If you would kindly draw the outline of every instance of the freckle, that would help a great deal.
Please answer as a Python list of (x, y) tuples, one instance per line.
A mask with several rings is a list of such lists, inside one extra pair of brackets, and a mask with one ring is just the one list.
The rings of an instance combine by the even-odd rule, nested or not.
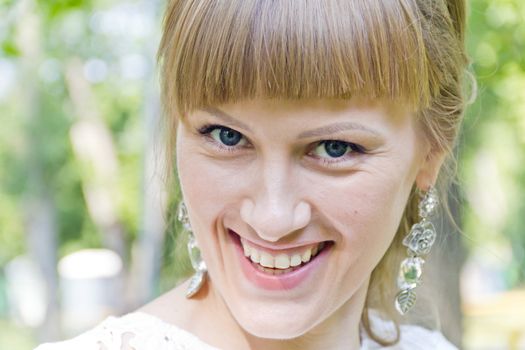
[(356, 210), (354, 210), (354, 214), (357, 215), (358, 213), (358, 211)]

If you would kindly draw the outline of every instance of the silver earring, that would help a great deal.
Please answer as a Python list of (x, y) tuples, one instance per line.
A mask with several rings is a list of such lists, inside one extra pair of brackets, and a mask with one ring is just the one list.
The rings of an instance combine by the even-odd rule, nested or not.
[(422, 257), (429, 253), (436, 238), (436, 231), (433, 225), (429, 219), (434, 214), (439, 203), (437, 192), (434, 187), (430, 187), (428, 191), (422, 195), (418, 208), (421, 221), (413, 225), (409, 233), (404, 239), (402, 243), (407, 247), (408, 257), (401, 262), (397, 281), (397, 285), (400, 290), (396, 296), (395, 301), (395, 306), (397, 310), (401, 315), (405, 315), (416, 303), (416, 294), (414, 290), (417, 286), (421, 284), (421, 279), (423, 268), (425, 261)]
[(205, 263), (201, 256), (200, 250), (195, 239), (189, 220), (186, 206), (182, 200), (179, 205), (177, 218), (182, 225), (184, 229), (189, 235), (189, 239), (187, 245), (189, 255), (192, 267), (194, 268), (195, 272), (191, 279), (186, 291), (186, 298), (190, 298), (196, 294), (201, 288), (205, 282), (207, 275), (207, 268)]

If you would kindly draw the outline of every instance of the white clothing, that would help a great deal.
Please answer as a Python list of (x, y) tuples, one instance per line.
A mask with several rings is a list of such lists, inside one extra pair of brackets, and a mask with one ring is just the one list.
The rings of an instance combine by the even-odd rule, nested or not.
[[(135, 350), (220, 350), (205, 343), (191, 333), (146, 313), (134, 312), (121, 317), (110, 317), (94, 328), (73, 339), (65, 341), (40, 345), (34, 350), (121, 350), (123, 336), (129, 337), (129, 347)], [(372, 340), (365, 332), (361, 331), (361, 350), (387, 349), (392, 350), (433, 350), (456, 350), (457, 348), (447, 341), (440, 332), (426, 329), (422, 327), (409, 325), (401, 325), (401, 337), (399, 343), (393, 346), (384, 348)], [(391, 335), (392, 328), (385, 321), (371, 316), (371, 322), (376, 333), (387, 336)]]

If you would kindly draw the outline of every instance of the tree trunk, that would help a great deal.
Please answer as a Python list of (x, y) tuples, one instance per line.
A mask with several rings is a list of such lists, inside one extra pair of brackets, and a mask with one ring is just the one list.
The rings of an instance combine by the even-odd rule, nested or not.
[(56, 267), (57, 259), (57, 234), (56, 211), (51, 195), (44, 181), (42, 146), (45, 141), (39, 137), (39, 130), (43, 116), (40, 111), (41, 97), (38, 87), (34, 80), (42, 56), (41, 39), (41, 22), (31, 0), (27, 0), (21, 5), (23, 9), (17, 29), (18, 41), (21, 52), (21, 67), (24, 96), (24, 101), (27, 130), (27, 142), (29, 146), (29, 152), (27, 160), (27, 188), (24, 208), (26, 212), (27, 248), (29, 257), (37, 264), (45, 282), (45, 292), (47, 304), (46, 316), (42, 325), (37, 331), (37, 337), (39, 341), (57, 340), (60, 335), (59, 319), (58, 280)]

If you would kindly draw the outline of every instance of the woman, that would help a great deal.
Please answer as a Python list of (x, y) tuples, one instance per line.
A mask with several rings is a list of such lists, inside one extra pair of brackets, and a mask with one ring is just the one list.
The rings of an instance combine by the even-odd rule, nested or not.
[(68, 342), (45, 345), (38, 349), (307, 349), (372, 349), (388, 346), (398, 349), (453, 349), (440, 333), (415, 326), (398, 326), (396, 311), (404, 315), (413, 306), (423, 264), (436, 235), (429, 218), (437, 206), (438, 191), (434, 189), (443, 162), (451, 154), (463, 112), (462, 82), (467, 61), (464, 49), (465, 3), (458, 0), (337, 1), (175, 0), (168, 4), (159, 56), (162, 69), (162, 88), (169, 133), (169, 151), (174, 150), (183, 200), (179, 216), (190, 236), (189, 244), (196, 272), (193, 278), (132, 314), (109, 319), (94, 329)]

